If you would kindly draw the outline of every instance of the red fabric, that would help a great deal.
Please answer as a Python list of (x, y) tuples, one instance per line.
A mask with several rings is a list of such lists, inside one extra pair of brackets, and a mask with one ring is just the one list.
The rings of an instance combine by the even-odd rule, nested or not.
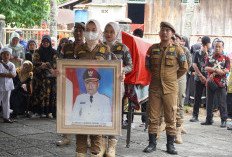
[(65, 75), (67, 78), (68, 79), (72, 82), (73, 86), (73, 100), (72, 107), (73, 107), (76, 100), (77, 95), (81, 94), (80, 93), (80, 90), (77, 76), (77, 72), (75, 68), (66, 68), (66, 75)]
[(138, 37), (122, 32), (122, 43), (126, 45), (130, 50), (131, 55), (133, 64), (133, 69), (131, 73), (127, 74), (125, 79), (124, 83), (129, 84), (140, 84), (144, 86), (149, 85), (150, 83), (151, 77), (150, 73), (146, 70), (145, 65), (145, 59), (148, 48), (152, 45), (151, 44)]
[(136, 29), (138, 28), (143, 30), (144, 32), (144, 24), (130, 24), (131, 26), (131, 32), (132, 32)]

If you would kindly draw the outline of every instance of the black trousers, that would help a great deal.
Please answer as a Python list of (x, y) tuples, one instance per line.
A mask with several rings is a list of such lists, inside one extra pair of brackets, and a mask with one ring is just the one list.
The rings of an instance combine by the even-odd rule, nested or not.
[[(148, 101), (147, 101), (142, 104), (141, 105), (141, 112), (146, 112), (146, 106), (148, 105)], [(141, 120), (144, 124), (146, 121), (146, 116), (144, 115), (141, 116)]]
[(199, 108), (201, 104), (201, 100), (202, 94), (204, 90), (205, 86), (205, 84), (202, 84), (201, 81), (194, 81), (195, 88), (194, 103), (193, 112), (193, 116), (199, 117), (198, 116), (199, 112)]
[(226, 94), (226, 88), (220, 87), (215, 91), (210, 90), (209, 86), (208, 88), (207, 86), (207, 93), (206, 91), (207, 97), (207, 102), (206, 100), (207, 104), (206, 108), (207, 110), (207, 115), (206, 119), (207, 121), (211, 121), (213, 117), (213, 111), (214, 107), (213, 102), (215, 96), (219, 97), (218, 98), (218, 101), (220, 113), (221, 119), (222, 121), (226, 121), (227, 119), (227, 111)]
[(227, 93), (227, 105), (228, 117), (232, 118), (232, 93)]

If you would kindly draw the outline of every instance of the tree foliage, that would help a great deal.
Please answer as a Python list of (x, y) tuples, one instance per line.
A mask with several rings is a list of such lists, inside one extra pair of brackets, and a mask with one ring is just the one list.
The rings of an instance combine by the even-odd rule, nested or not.
[(48, 19), (49, 17), (49, 13), (50, 5), (49, 0), (0, 0), (0, 13), (4, 15), (6, 17), (5, 22), (6, 20), (6, 25), (10, 25), (12, 27), (16, 26), (17, 27), (28, 27), (38, 25), (40, 25), (41, 20), (44, 19)]

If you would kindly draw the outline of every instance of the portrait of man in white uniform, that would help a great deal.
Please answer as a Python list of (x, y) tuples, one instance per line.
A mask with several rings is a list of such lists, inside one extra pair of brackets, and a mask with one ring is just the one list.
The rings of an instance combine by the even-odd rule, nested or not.
[(107, 96), (98, 92), (98, 89), (100, 85), (99, 80), (101, 80), (101, 77), (97, 70), (93, 69), (87, 69), (83, 74), (83, 78), (85, 86), (86, 92), (79, 95), (77, 97), (73, 107), (71, 119), (72, 121), (72, 125), (84, 125), (105, 126), (111, 126), (112, 124), (112, 103), (111, 98)]

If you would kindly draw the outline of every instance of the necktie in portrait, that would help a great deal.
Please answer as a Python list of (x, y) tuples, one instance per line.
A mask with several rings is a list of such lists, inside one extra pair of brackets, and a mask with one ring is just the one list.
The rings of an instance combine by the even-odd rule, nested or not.
[(90, 101), (92, 104), (93, 100), (93, 96), (90, 96)]

